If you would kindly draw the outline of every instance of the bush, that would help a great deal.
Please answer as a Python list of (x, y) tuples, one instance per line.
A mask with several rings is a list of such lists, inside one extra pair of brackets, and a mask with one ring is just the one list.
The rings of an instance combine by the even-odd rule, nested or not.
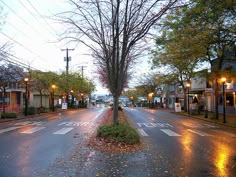
[(4, 118), (2, 119), (7, 118), (16, 118), (17, 116), (17, 114), (15, 113), (2, 113), (1, 116), (1, 118)]
[(34, 107), (29, 107), (27, 111), (27, 114), (30, 115), (34, 115), (36, 111)]
[(107, 125), (101, 126), (98, 130), (97, 135), (98, 137), (102, 137), (106, 138), (106, 140), (110, 141), (114, 141), (123, 143), (128, 144), (135, 144), (140, 142), (140, 138), (136, 130), (131, 127), (127, 124), (120, 124), (116, 125), (112, 124), (113, 125)]

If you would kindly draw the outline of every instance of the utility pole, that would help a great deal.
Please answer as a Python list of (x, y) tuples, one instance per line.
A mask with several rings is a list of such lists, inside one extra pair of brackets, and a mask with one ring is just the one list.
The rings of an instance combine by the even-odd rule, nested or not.
[(65, 48), (67, 49), (61, 49), (62, 51), (66, 51), (66, 56), (64, 60), (65, 62), (66, 60), (66, 74), (68, 77), (69, 67), (69, 61), (71, 61), (71, 57), (69, 57), (69, 51), (73, 51), (75, 49), (71, 49)]
[[(69, 61), (71, 61), (71, 57), (69, 57), (69, 51), (73, 51), (75, 49), (71, 49), (65, 48), (67, 49), (61, 49), (61, 51), (66, 51), (66, 58), (65, 56), (64, 61), (66, 61), (66, 81), (67, 83), (66, 83), (68, 87), (68, 81), (69, 66)], [(68, 92), (68, 88), (67, 88), (66, 92), (67, 96), (66, 94), (66, 99), (67, 107), (69, 105), (69, 101), (68, 96), (69, 96)]]
[(83, 73), (85, 67), (88, 67), (86, 66), (82, 66), (84, 65), (78, 67), (81, 67), (82, 77), (83, 79), (84, 77), (84, 73), (83, 75), (84, 71)]

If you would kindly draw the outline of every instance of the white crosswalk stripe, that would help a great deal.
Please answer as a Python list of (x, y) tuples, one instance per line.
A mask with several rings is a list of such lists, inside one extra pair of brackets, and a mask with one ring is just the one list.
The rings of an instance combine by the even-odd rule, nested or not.
[(187, 129), (189, 131), (193, 133), (197, 134), (201, 136), (213, 136), (207, 133), (205, 133), (201, 131), (197, 130)]
[(19, 133), (26, 134), (31, 134), (41, 130), (47, 127), (32, 127), (34, 128), (30, 128), (24, 131), (23, 131)]
[(32, 125), (38, 125), (38, 126), (43, 124), (47, 122), (44, 121), (21, 121), (23, 122), (18, 122), (13, 125), (19, 126)]
[(139, 132), (141, 136), (148, 136), (148, 134), (142, 129), (138, 129), (138, 133)]
[(181, 136), (181, 135), (169, 129), (160, 129), (161, 131), (165, 133), (169, 136)]
[(21, 127), (8, 127), (10, 128), (5, 128), (0, 130), (0, 134), (3, 133), (7, 132), (18, 129), (19, 128)]
[(21, 122), (18, 122), (13, 125), (18, 125), (16, 126), (21, 125), (26, 125), (32, 122), (30, 121), (25, 121)]
[(75, 128), (69, 127), (71, 128), (63, 128), (53, 133), (53, 134), (62, 135), (63, 135), (69, 132)]
[(89, 125), (89, 122), (77, 122), (74, 121), (70, 122), (63, 122), (57, 125), (60, 126), (85, 126)]
[(236, 134), (231, 133), (222, 131), (223, 130), (215, 130), (213, 131), (217, 132), (221, 134), (225, 134), (223, 135), (229, 136), (235, 138), (236, 138)]

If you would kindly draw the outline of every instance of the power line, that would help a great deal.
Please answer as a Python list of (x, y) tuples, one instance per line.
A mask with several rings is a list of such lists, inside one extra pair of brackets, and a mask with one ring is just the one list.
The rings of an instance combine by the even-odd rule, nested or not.
[(57, 31), (50, 25), (40, 13), (33, 5), (30, 1), (31, 0), (27, 0), (27, 1), (36, 12), (41, 18), (49, 27), (57, 36)]
[(26, 21), (21, 17), (12, 9), (4, 2), (1, 0), (0, 1), (11, 11), (22, 21), (27, 25), (31, 27), (33, 30), (34, 31), (37, 33), (40, 33), (35, 29)]
[[(5, 22), (14, 28), (14, 29), (22, 34), (29, 39), (31, 39), (28, 35), (21, 30), (19, 29), (14, 25), (8, 21)], [(1, 16), (0, 18), (3, 19)]]

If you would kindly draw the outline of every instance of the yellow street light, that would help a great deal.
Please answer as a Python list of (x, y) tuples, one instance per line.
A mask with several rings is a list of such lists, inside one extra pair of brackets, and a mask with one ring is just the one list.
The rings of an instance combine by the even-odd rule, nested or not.
[(51, 87), (52, 87), (52, 111), (54, 112), (55, 111), (54, 102), (54, 93), (56, 86), (54, 83)]
[(187, 107), (188, 115), (190, 113), (189, 106), (189, 91), (191, 84), (189, 83), (186, 84), (187, 92), (187, 100), (188, 102)]
[(24, 77), (25, 87), (25, 116), (27, 116), (28, 112), (28, 83), (29, 79), (27, 76), (25, 79)]
[(221, 78), (222, 83), (223, 95), (223, 123), (226, 123), (225, 112), (226, 103), (225, 100), (225, 86), (226, 78), (224, 77)]

